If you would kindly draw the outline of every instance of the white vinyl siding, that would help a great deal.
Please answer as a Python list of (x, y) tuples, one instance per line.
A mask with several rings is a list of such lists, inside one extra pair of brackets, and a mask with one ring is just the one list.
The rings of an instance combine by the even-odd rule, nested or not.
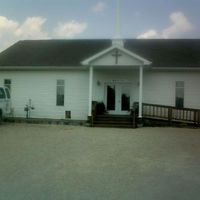
[(179, 81), (184, 81), (184, 106), (185, 108), (189, 108), (200, 109), (200, 91), (199, 87), (200, 83), (200, 73), (199, 71), (195, 72), (183, 71), (185, 72), (177, 71), (147, 71), (145, 72), (144, 73), (144, 79), (143, 102), (147, 103), (156, 104), (167, 105), (172, 106), (176, 106), (175, 102), (176, 94), (176, 82)]
[[(66, 70), (64, 71), (11, 71), (9, 72), (1, 71), (0, 76), (0, 85), (4, 85), (4, 78), (9, 77), (12, 81), (12, 94), (11, 98), (13, 110), (14, 117), (26, 117), (26, 113), (25, 113), (24, 109), (30, 98), (35, 108), (31, 113), (31, 118), (40, 118), (61, 119), (65, 119), (65, 111), (71, 111), (71, 119), (76, 120), (87, 120), (88, 108), (88, 71), (84, 70)], [(56, 106), (56, 86), (57, 80), (64, 80), (66, 86), (64, 91), (65, 95), (64, 106)]]

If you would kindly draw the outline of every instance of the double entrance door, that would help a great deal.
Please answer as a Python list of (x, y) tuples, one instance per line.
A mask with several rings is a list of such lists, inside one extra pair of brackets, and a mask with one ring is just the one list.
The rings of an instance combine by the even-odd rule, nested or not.
[(130, 112), (131, 93), (131, 84), (129, 83), (106, 83), (105, 86), (105, 102), (107, 110), (109, 113), (110, 114), (114, 114), (118, 115), (129, 114)]

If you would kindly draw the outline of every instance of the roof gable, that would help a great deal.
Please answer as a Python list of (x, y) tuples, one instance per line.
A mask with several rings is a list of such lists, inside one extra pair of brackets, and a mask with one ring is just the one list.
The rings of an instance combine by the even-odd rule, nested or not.
[[(114, 45), (88, 58), (81, 63), (84, 65), (90, 65), (90, 64), (94, 66), (96, 65), (100, 66), (101, 65), (112, 65), (110, 66), (119, 65), (127, 66), (144, 65), (150, 65), (151, 63), (151, 62), (144, 58), (120, 46), (116, 45)], [(118, 55), (115, 55), (116, 50)]]

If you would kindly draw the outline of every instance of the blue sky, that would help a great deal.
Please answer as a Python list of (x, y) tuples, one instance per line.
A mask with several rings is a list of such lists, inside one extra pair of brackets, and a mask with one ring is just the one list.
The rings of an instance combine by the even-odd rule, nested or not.
[[(72, 38), (111, 38), (114, 36), (115, 28), (115, 0), (0, 0), (0, 50), (4, 49), (16, 41), (23, 39), (37, 39)], [(200, 0), (121, 0), (121, 18), (122, 36), (125, 38), (193, 38), (199, 38), (200, 34), (200, 11), (199, 13), (200, 4)]]

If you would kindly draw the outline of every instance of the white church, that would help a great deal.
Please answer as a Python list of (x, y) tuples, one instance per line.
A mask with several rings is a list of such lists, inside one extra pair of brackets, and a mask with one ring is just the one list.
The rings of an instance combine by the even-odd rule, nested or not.
[(170, 109), (174, 109), (171, 117), (175, 119), (181, 118), (186, 121), (195, 121), (199, 122), (200, 118), (200, 39), (150, 39), (146, 40), (138, 39), (124, 39), (118, 36), (113, 39), (86, 39), (64, 40), (26, 40), (17, 42), (17, 43), (0, 53), (0, 85), (5, 85), (10, 89), (13, 109), (12, 117), (21, 118), (26, 118), (25, 106), (30, 104), (34, 107), (29, 117), (39, 119), (60, 119), (80, 120), (85, 121), (93, 116), (93, 102), (100, 103), (105, 105), (105, 115), (109, 116), (130, 116), (135, 102), (137, 102), (138, 108), (137, 118), (141, 119), (148, 115), (161, 117), (169, 119), (169, 115)]

